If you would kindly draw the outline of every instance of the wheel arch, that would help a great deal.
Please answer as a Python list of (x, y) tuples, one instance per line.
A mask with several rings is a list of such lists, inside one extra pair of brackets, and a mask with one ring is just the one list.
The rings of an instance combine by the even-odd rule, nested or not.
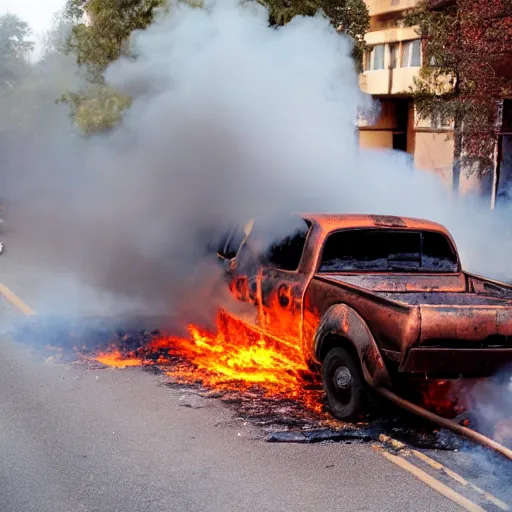
[(381, 386), (391, 387), (391, 380), (378, 346), (368, 326), (362, 317), (352, 308), (345, 304), (337, 304), (330, 307), (323, 316), (315, 335), (314, 342), (314, 354), (316, 360), (322, 363), (329, 350), (337, 346), (343, 347), (360, 362), (365, 380), (373, 388)]
[(324, 337), (321, 344), (319, 348), (319, 352), (317, 357), (318, 361), (322, 363), (330, 350), (336, 347), (341, 347), (347, 350), (350, 354), (352, 356), (359, 360), (359, 354), (353, 343), (346, 337), (338, 333), (328, 332)]

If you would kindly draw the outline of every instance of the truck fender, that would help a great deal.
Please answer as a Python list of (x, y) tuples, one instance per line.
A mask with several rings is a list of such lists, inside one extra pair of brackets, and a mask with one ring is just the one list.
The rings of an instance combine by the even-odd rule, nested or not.
[(355, 310), (344, 304), (338, 304), (330, 307), (322, 317), (314, 338), (314, 353), (316, 360), (321, 361), (328, 350), (334, 346), (348, 343), (358, 354), (364, 377), (369, 386), (376, 388), (382, 386), (391, 387), (391, 380), (380, 351), (369, 328), (364, 320)]

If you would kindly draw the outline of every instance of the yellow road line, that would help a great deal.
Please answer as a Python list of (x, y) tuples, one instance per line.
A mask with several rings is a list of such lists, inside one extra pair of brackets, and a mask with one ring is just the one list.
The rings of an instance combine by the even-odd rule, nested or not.
[(37, 314), (34, 310), (27, 305), (24, 301), (8, 288), (4, 284), (0, 283), (0, 294), (4, 295), (4, 297), (8, 300), (18, 309), (27, 316), (33, 316)]
[(396, 465), (405, 470), (430, 487), (464, 509), (470, 512), (487, 512), (483, 508), (463, 496), (411, 463), (402, 456), (394, 455), (388, 452), (379, 446), (373, 446), (373, 449), (382, 455), (388, 460), (392, 462)]
[(474, 491), (504, 511), (510, 511), (511, 507), (491, 494), (468, 481), (458, 474), (422, 453), (412, 449), (411, 452), (414, 456), (428, 464), (432, 467), (442, 472), (463, 486), (468, 488)]
[(449, 477), (464, 487), (472, 490), (499, 508), (505, 511), (510, 511), (511, 507), (496, 497), (468, 481), (462, 476), (435, 460), (429, 457), (423, 453), (413, 449), (408, 449), (405, 444), (390, 437), (385, 435), (380, 435), (378, 440), (400, 451), (401, 454), (408, 455), (412, 455), (421, 460), (433, 468)]

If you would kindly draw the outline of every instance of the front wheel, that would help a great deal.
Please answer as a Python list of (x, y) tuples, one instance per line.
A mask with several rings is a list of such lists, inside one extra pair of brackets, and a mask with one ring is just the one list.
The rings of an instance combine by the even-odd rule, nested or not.
[(323, 362), (322, 371), (322, 377), (324, 389), (326, 394), (330, 411), (335, 418), (342, 420), (354, 420), (359, 418), (365, 411), (366, 382), (364, 380), (361, 367), (358, 361), (345, 349), (341, 347), (335, 347), (328, 352)]

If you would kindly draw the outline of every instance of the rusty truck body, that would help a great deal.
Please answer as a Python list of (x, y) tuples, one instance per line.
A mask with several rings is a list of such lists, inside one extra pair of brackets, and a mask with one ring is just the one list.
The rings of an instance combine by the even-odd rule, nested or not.
[(512, 361), (512, 286), (465, 272), (462, 267), (454, 240), (444, 226), (424, 220), (376, 215), (321, 215), (295, 216), (299, 223), (261, 254), (262, 244), (256, 223), (233, 228), (222, 241), (217, 255), (225, 263), (232, 291), (238, 299), (254, 304), (263, 312), (257, 321), (270, 335), (296, 343), (310, 368), (320, 369), (331, 413), (339, 419), (352, 419), (364, 409), (367, 388), (392, 387), (403, 377), (464, 378), (486, 377)]

